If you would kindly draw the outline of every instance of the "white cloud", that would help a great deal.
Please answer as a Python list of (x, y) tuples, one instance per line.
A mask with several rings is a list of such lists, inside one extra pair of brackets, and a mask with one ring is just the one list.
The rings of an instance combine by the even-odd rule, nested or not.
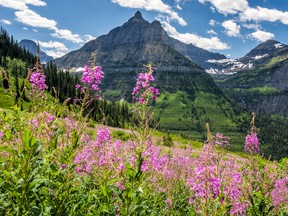
[(73, 34), (70, 30), (66, 29), (56, 29), (54, 33), (53, 33), (50, 35), (56, 38), (59, 38), (68, 40), (74, 43), (82, 43), (84, 42), (80, 37), (78, 34)]
[(250, 34), (251, 37), (259, 41), (263, 42), (268, 40), (274, 38), (275, 35), (273, 33), (269, 32), (261, 31), (262, 30), (258, 30)]
[(199, 2), (203, 4), (206, 2), (210, 2), (213, 6), (215, 8), (221, 13), (224, 14), (236, 14), (242, 11), (243, 11), (249, 7), (248, 5), (248, 1), (246, 0), (233, 0), (235, 1), (227, 0), (198, 0)]
[(232, 37), (236, 37), (240, 35), (240, 26), (236, 24), (233, 20), (227, 20), (223, 22), (222, 21), (222, 26), (224, 27), (226, 31), (225, 32), (228, 36)]
[(46, 6), (46, 3), (44, 1), (38, 0), (0, 0), (0, 6), (1, 6), (9, 8), (16, 10), (27, 10), (28, 8), (27, 4), (30, 4), (36, 6)]
[(1, 19), (0, 22), (7, 25), (11, 25), (12, 24), (11, 21), (5, 19)]
[(59, 58), (65, 55), (66, 54), (68, 53), (64, 51), (46, 50), (45, 53), (50, 56), (52, 56), (55, 60), (55, 58)]
[(209, 21), (209, 25), (214, 26), (217, 24), (218, 24), (218, 22), (212, 19)]
[(26, 4), (30, 4), (36, 6), (46, 6), (46, 2), (45, 2), (41, 0), (20, 0), (22, 1)]
[(37, 29), (33, 29), (34, 32), (38, 32), (38, 30)]
[(85, 40), (85, 43), (95, 39), (97, 37), (95, 37), (91, 35), (86, 35), (82, 38)]
[(55, 49), (59, 51), (67, 51), (69, 50), (64, 44), (57, 41), (51, 41), (51, 40), (47, 42), (37, 41), (35, 42), (39, 42), (41, 48), (42, 47), (51, 49)]
[(26, 31), (28, 31), (28, 28), (26, 27), (21, 28)]
[(54, 58), (58, 58), (68, 53), (69, 50), (64, 44), (57, 41), (51, 41), (51, 40), (47, 42), (40, 41), (36, 41), (34, 42), (39, 42), (41, 49), (44, 48), (45, 53), (48, 55), (53, 57)]
[(178, 21), (179, 24), (183, 26), (187, 25), (186, 21), (178, 15), (178, 13), (172, 10), (171, 6), (168, 5), (162, 2), (162, 0), (111, 0), (112, 2), (117, 4), (123, 7), (132, 8), (144, 9), (148, 11), (157, 11), (159, 12), (168, 14), (172, 20), (174, 20)]
[(176, 7), (178, 10), (182, 10), (182, 7), (178, 4), (177, 3)]
[(216, 11), (214, 7), (211, 6), (210, 8), (211, 12), (215, 13), (215, 11)]
[(23, 10), (28, 9), (27, 5), (22, 1), (12, 0), (0, 0), (0, 6), (6, 7), (9, 8), (16, 10)]
[(221, 42), (218, 37), (205, 38), (195, 34), (187, 33), (181, 33), (177, 32), (177, 30), (167, 22), (166, 21), (162, 21), (163, 27), (168, 33), (171, 37), (175, 38), (185, 43), (189, 44), (191, 43), (196, 46), (204, 49), (211, 50), (222, 50), (229, 49), (229, 46), (225, 43)]
[(207, 33), (213, 35), (217, 35), (217, 33), (213, 30), (208, 30)]
[(84, 42), (78, 34), (73, 34), (70, 30), (66, 29), (60, 29), (56, 28), (57, 22), (52, 19), (50, 19), (41, 16), (35, 12), (29, 9), (21, 11), (17, 11), (15, 12), (16, 18), (16, 20), (20, 22), (29, 26), (45, 28), (52, 30), (55, 32), (50, 35), (57, 38), (65, 39), (70, 41), (74, 43), (82, 43)]
[(272, 22), (279, 21), (286, 25), (288, 25), (288, 12), (286, 12), (280, 11), (276, 9), (272, 9), (264, 8), (257, 6), (257, 8), (249, 8), (241, 13), (240, 15), (240, 19), (243, 21), (268, 21)]
[(49, 19), (46, 18), (41, 16), (35, 12), (29, 9), (21, 11), (17, 11), (15, 12), (16, 18), (16, 20), (24, 24), (35, 27), (39, 27), (46, 28), (54, 30), (58, 29), (56, 27), (57, 24), (55, 20)]
[(241, 25), (244, 27), (244, 28), (258, 30), (262, 28), (261, 25), (257, 24), (247, 24), (245, 23)]

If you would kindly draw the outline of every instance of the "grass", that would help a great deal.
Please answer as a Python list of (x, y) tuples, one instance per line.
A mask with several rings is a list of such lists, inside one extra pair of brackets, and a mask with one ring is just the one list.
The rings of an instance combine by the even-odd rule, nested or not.
[(234, 151), (242, 151), (245, 136), (243, 133), (237, 132), (237, 124), (234, 122), (237, 117), (233, 108), (224, 98), (219, 98), (215, 95), (203, 92), (199, 92), (196, 96), (196, 99), (193, 101), (189, 99), (187, 93), (179, 91), (175, 93), (169, 93), (165, 92), (160, 95), (155, 106), (155, 116), (160, 118), (160, 128), (164, 130), (169, 128), (169, 132), (187, 137), (191, 140), (204, 141), (206, 136), (207, 131), (205, 125), (209, 123), (212, 134), (219, 132), (231, 137), (232, 149)]

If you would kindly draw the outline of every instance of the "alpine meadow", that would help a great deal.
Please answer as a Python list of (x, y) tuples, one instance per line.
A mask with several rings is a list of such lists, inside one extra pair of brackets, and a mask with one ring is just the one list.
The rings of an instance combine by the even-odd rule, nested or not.
[[(19, 44), (12, 33), (1, 26), (0, 36), (0, 215), (66, 216), (81, 215), (213, 215), (268, 215), (288, 216), (288, 45), (271, 38), (264, 40), (243, 57), (234, 59), (196, 44), (182, 42), (188, 36), (197, 41), (200, 37), (176, 33), (168, 23), (176, 20), (182, 26), (185, 22), (175, 11), (160, 0), (138, 2), (136, 6), (120, 0), (112, 0), (113, 4), (134, 9), (134, 15), (121, 25), (100, 36), (86, 41), (67, 29), (59, 29), (61, 24), (43, 17), (40, 24), (31, 20), (30, 27), (38, 26), (54, 32), (50, 36), (61, 39), (80, 40), (81, 48), (69, 51), (58, 42), (41, 42), (23, 37)], [(247, 0), (236, 1), (227, 8), (223, 6), (226, 1), (198, 0), (199, 7), (211, 3), (210, 9), (216, 18), (216, 13), (222, 13), (228, 16), (239, 13), (239, 22), (248, 21), (248, 11), (255, 10)], [(21, 22), (21, 13), (25, 13), (26, 18), (32, 15), (39, 18), (27, 5), (46, 6), (43, 0), (6, 2), (0, 0), (0, 6), (16, 9), (14, 22)], [(169, 17), (158, 15), (156, 20), (149, 22), (135, 8), (162, 13)], [(49, 49), (52, 45), (67, 53), (57, 57), (45, 52), (45, 47)], [(179, 11), (192, 1), (173, 1)], [(227, 26), (228, 22), (211, 21), (210, 26)], [(277, 20), (285, 24), (285, 13), (280, 11)], [(240, 26), (233, 32), (226, 30), (225, 34), (236, 36)], [(267, 9), (257, 6), (257, 10), (271, 15)], [(216, 32), (212, 32), (215, 41), (221, 46)], [(162, 2), (160, 8), (151, 8), (156, 2)], [(37, 34), (45, 34), (36, 29), (26, 29)], [(2, 19), (1, 23), (8, 25), (8, 20)], [(264, 32), (263, 28), (256, 26), (258, 30)], [(269, 19), (263, 15), (260, 19)]]

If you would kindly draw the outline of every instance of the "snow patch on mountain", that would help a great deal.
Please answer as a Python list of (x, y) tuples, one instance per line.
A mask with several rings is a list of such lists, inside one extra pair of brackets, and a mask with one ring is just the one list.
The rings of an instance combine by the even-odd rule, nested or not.
[[(253, 58), (256, 60), (258, 60), (267, 56), (269, 55), (267, 54), (263, 54), (265, 55), (258, 55)], [(275, 43), (274, 45), (276, 45)]]
[(209, 63), (217, 63), (221, 64), (233, 62), (237, 61), (234, 59), (230, 59), (226, 58), (228, 59), (223, 59), (217, 60), (213, 59), (206, 61)]
[(283, 44), (281, 43), (277, 43), (273, 45), (276, 46), (274, 47), (278, 49), (283, 47)]
[(208, 69), (205, 70), (205, 71), (210, 74), (219, 74), (219, 73), (218, 69), (210, 68)]

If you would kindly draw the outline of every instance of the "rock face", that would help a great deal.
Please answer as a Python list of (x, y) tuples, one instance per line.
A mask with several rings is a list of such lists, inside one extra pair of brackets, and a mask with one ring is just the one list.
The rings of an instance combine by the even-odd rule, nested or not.
[[(161, 81), (163, 89), (172, 89), (175, 82), (168, 73), (178, 74), (181, 76), (186, 76), (195, 81), (196, 77), (201, 78), (204, 83), (201, 89), (207, 84), (207, 90), (218, 92), (219, 90), (209, 75), (200, 67), (175, 49), (175, 46), (182, 48), (186, 46), (169, 37), (161, 26), (160, 22), (156, 21), (150, 23), (144, 19), (139, 11), (134, 16), (121, 26), (110, 31), (107, 35), (103, 35), (87, 43), (80, 49), (69, 53), (55, 61), (58, 67), (63, 68), (82, 67), (87, 64), (92, 52), (96, 52), (96, 64), (102, 66), (106, 74), (105, 82), (106, 86), (105, 88), (110, 90), (118, 87), (122, 90), (121, 97), (126, 97), (131, 88), (131, 84), (128, 80), (135, 80), (138, 72), (143, 70), (143, 65), (151, 63), (157, 68), (156, 73), (160, 78), (164, 74), (166, 74), (165, 78), (167, 82)], [(200, 87), (200, 82), (196, 82), (194, 88)], [(176, 90), (179, 87), (174, 86)]]
[(240, 105), (248, 110), (264, 114), (278, 114), (288, 116), (288, 46), (273, 40), (269, 40), (259, 45), (248, 53), (245, 57), (242, 58), (242, 61), (254, 61), (255, 66), (249, 70), (246, 70), (230, 76), (225, 77), (224, 81), (219, 81), (219, 84), (226, 92), (232, 98)]
[(241, 62), (246, 63), (250, 61), (257, 62), (257, 60), (259, 61), (258, 64), (259, 66), (259, 63), (263, 62), (263, 60), (266, 60), (276, 55), (280, 52), (284, 50), (287, 50), (288, 46), (277, 41), (273, 40), (267, 40), (267, 41), (260, 44), (252, 50), (242, 58), (240, 60)]
[(226, 56), (222, 54), (210, 52), (204, 49), (202, 49), (191, 44), (186, 44), (180, 41), (173, 38), (170, 38), (170, 43), (173, 48), (191, 60), (205, 69), (213, 68), (214, 69), (222, 69), (222, 68), (217, 66), (217, 65), (210, 62), (208, 61), (212, 59), (215, 60), (221, 60), (226, 59)]
[[(86, 64), (90, 57), (91, 52), (96, 52), (97, 56), (97, 61), (102, 65), (112, 65), (119, 66), (119, 63), (123, 65), (128, 65), (132, 62), (139, 62), (139, 65), (150, 61), (158, 66), (163, 64), (165, 61), (165, 65), (173, 63), (184, 66), (192, 64), (188, 59), (203, 67), (207, 67), (211, 65), (206, 61), (209, 59), (222, 59), (226, 57), (217, 53), (213, 53), (203, 49), (193, 46), (192, 44), (188, 45), (168, 36), (162, 27), (159, 21), (154, 21), (150, 23), (144, 19), (139, 11), (131, 19), (120, 27), (118, 27), (110, 31), (107, 35), (103, 35), (87, 43), (81, 48), (55, 60), (57, 65), (62, 68), (81, 67)], [(173, 58), (169, 53), (174, 51)], [(186, 56), (185, 60), (182, 56)]]
[[(37, 55), (37, 45), (34, 41), (26, 39), (24, 39), (19, 42), (19, 45), (27, 50), (34, 55)], [(39, 56), (42, 63), (46, 63), (53, 60), (53, 57), (49, 56), (44, 52), (40, 50), (40, 54), (39, 55), (41, 56)]]

